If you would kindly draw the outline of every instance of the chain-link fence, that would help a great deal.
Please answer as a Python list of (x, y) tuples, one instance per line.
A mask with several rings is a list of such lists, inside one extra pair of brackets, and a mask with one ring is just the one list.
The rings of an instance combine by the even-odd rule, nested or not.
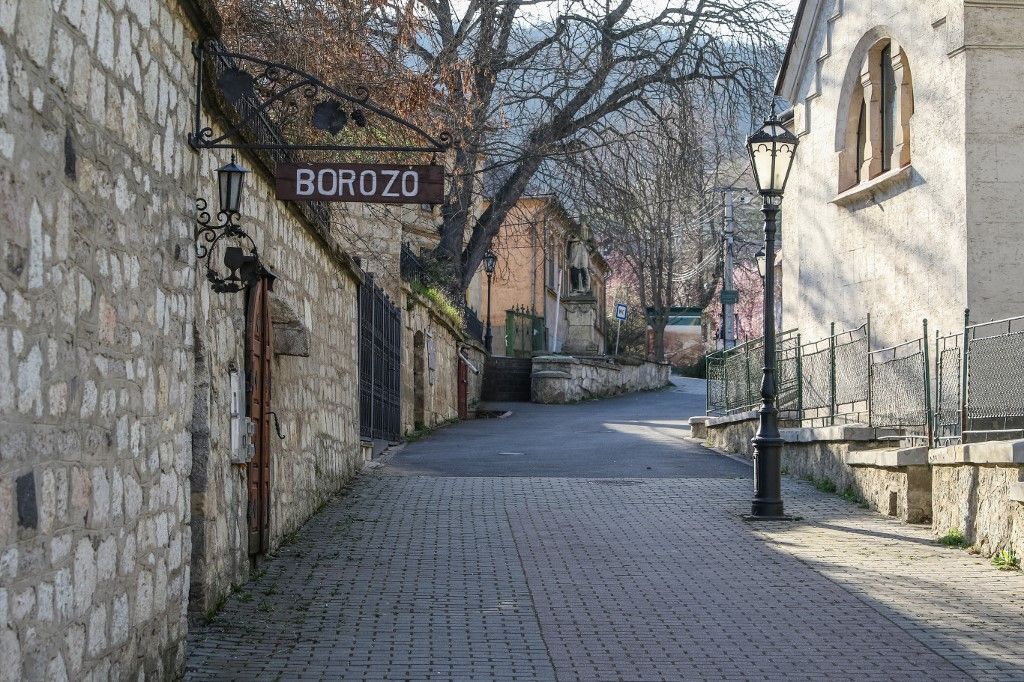
[(800, 418), (812, 426), (821, 426), (863, 420), (867, 413), (868, 389), (868, 370), (869, 322), (856, 328), (836, 333), (834, 323), (830, 335), (823, 339), (801, 344), (799, 356), (800, 378), (800, 393), (799, 404)]
[[(899, 430), (895, 437), (940, 446), (958, 442), (1024, 437), (1024, 316), (977, 324), (965, 323), (962, 333), (935, 336), (933, 354), (929, 345), (927, 320), (923, 325), (924, 336), (889, 348), (871, 350), (870, 319), (855, 329), (834, 333), (818, 341), (801, 342), (801, 335), (794, 330), (780, 335), (777, 344), (777, 379), (779, 416), (811, 427), (854, 422)], [(759, 404), (764, 350), (761, 338), (726, 351), (710, 354), (707, 359), (707, 412), (713, 416), (756, 410)]]
[(869, 352), (869, 424), (874, 427), (884, 427), (901, 429), (903, 438), (911, 438), (918, 441), (931, 442), (930, 366), (927, 338), (927, 323), (925, 323), (923, 337), (891, 347)]
[[(755, 410), (761, 404), (760, 389), (763, 375), (764, 357), (763, 340), (759, 338), (729, 349), (710, 354), (706, 358), (707, 380), (707, 414), (722, 415)], [(780, 333), (776, 341), (777, 377), (780, 410), (797, 409), (799, 391), (797, 385), (797, 371), (799, 336), (794, 330)]]
[(962, 437), (965, 442), (1024, 436), (1024, 317), (1015, 317), (1002, 320), (965, 326), (964, 337), (966, 348), (963, 380), (961, 418)]
[(936, 396), (933, 423), (933, 440), (936, 445), (944, 445), (958, 441), (961, 437), (961, 425), (962, 413), (961, 409), (962, 379), (961, 367), (963, 354), (962, 333), (940, 336), (937, 332), (935, 344), (935, 360), (936, 364), (935, 381)]

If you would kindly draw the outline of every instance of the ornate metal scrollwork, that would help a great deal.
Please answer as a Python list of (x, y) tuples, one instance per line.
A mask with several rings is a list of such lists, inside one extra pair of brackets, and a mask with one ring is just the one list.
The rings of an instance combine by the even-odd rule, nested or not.
[[(205, 199), (199, 197), (196, 201), (197, 216), (194, 231), (195, 252), (198, 259), (206, 261), (206, 277), (215, 293), (231, 293), (241, 291), (269, 272), (260, 260), (255, 242), (237, 223), (238, 213), (217, 212), (219, 223), (215, 223)], [(225, 238), (244, 242), (245, 246), (225, 246), (223, 262), (228, 274), (222, 276), (218, 270), (211, 266), (211, 257), (218, 249), (218, 244)]]
[[(194, 131), (188, 135), (190, 144), (199, 149), (309, 150), (316, 151), (358, 151), (412, 153), (442, 153), (452, 142), (447, 132), (432, 136), (416, 125), (372, 102), (366, 87), (358, 86), (350, 93), (342, 91), (299, 69), (228, 50), (219, 41), (209, 40), (192, 48), (197, 64)], [(220, 95), (237, 111), (238, 117), (219, 136), (211, 127), (202, 125), (203, 88), (206, 83), (213, 83)], [(380, 126), (389, 126), (398, 136), (409, 140), (408, 144), (391, 145), (378, 143)], [(290, 131), (299, 142), (286, 142), (281, 131)]]

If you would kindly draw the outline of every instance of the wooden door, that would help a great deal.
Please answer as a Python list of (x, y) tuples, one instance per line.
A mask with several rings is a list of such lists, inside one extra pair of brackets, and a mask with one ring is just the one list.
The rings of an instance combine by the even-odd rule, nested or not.
[(248, 506), (249, 554), (265, 553), (269, 548), (270, 482), (270, 429), (271, 391), (272, 331), (269, 309), (270, 279), (261, 277), (248, 291), (246, 347), (246, 380), (248, 414), (255, 425), (253, 439), (255, 453), (248, 466)]
[(458, 413), (459, 419), (464, 420), (468, 419), (468, 367), (466, 362), (459, 354), (458, 363)]

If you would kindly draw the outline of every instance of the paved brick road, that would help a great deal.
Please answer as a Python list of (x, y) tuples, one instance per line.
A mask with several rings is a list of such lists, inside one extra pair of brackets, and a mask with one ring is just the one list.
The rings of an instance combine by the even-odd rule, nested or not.
[[(437, 438), (452, 441), (445, 468), (423, 461), (437, 441), (416, 444), (383, 469), (366, 475), (303, 529), (297, 542), (283, 549), (261, 576), (230, 600), (215, 623), (192, 633), (188, 674), (193, 679), (466, 680), (899, 680), (1024, 679), (1024, 573), (1003, 574), (964, 552), (935, 546), (926, 528), (902, 526), (797, 481), (786, 480), (787, 509), (807, 519), (797, 524), (750, 526), (738, 517), (749, 506), (749, 468), (686, 443), (667, 411), (697, 404), (697, 397), (668, 392), (562, 408), (524, 406), (513, 419), (456, 426)], [(527, 449), (558, 437), (580, 462), (558, 462), (558, 476), (526, 476), (520, 459), (534, 457)], [(615, 451), (589, 455), (580, 441), (614, 440)], [(659, 460), (666, 450), (694, 475), (665, 477), (673, 467)], [(459, 439), (483, 428), (500, 434), (501, 454), (482, 437)], [(492, 476), (443, 475), (479, 465), (490, 461)], [(587, 469), (626, 474), (632, 461), (634, 476), (590, 476)], [(613, 427), (583, 436), (584, 424)], [(530, 436), (515, 440), (527, 424)]]

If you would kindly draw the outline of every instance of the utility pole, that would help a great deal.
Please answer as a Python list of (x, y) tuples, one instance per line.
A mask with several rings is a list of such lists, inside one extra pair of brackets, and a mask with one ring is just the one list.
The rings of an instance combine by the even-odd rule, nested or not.
[(724, 260), (723, 289), (721, 295), (723, 327), (723, 344), (726, 349), (736, 347), (736, 318), (734, 310), (735, 305), (738, 301), (738, 292), (734, 289), (733, 266), (734, 210), (732, 189), (727, 187), (724, 191), (724, 220), (723, 253)]

